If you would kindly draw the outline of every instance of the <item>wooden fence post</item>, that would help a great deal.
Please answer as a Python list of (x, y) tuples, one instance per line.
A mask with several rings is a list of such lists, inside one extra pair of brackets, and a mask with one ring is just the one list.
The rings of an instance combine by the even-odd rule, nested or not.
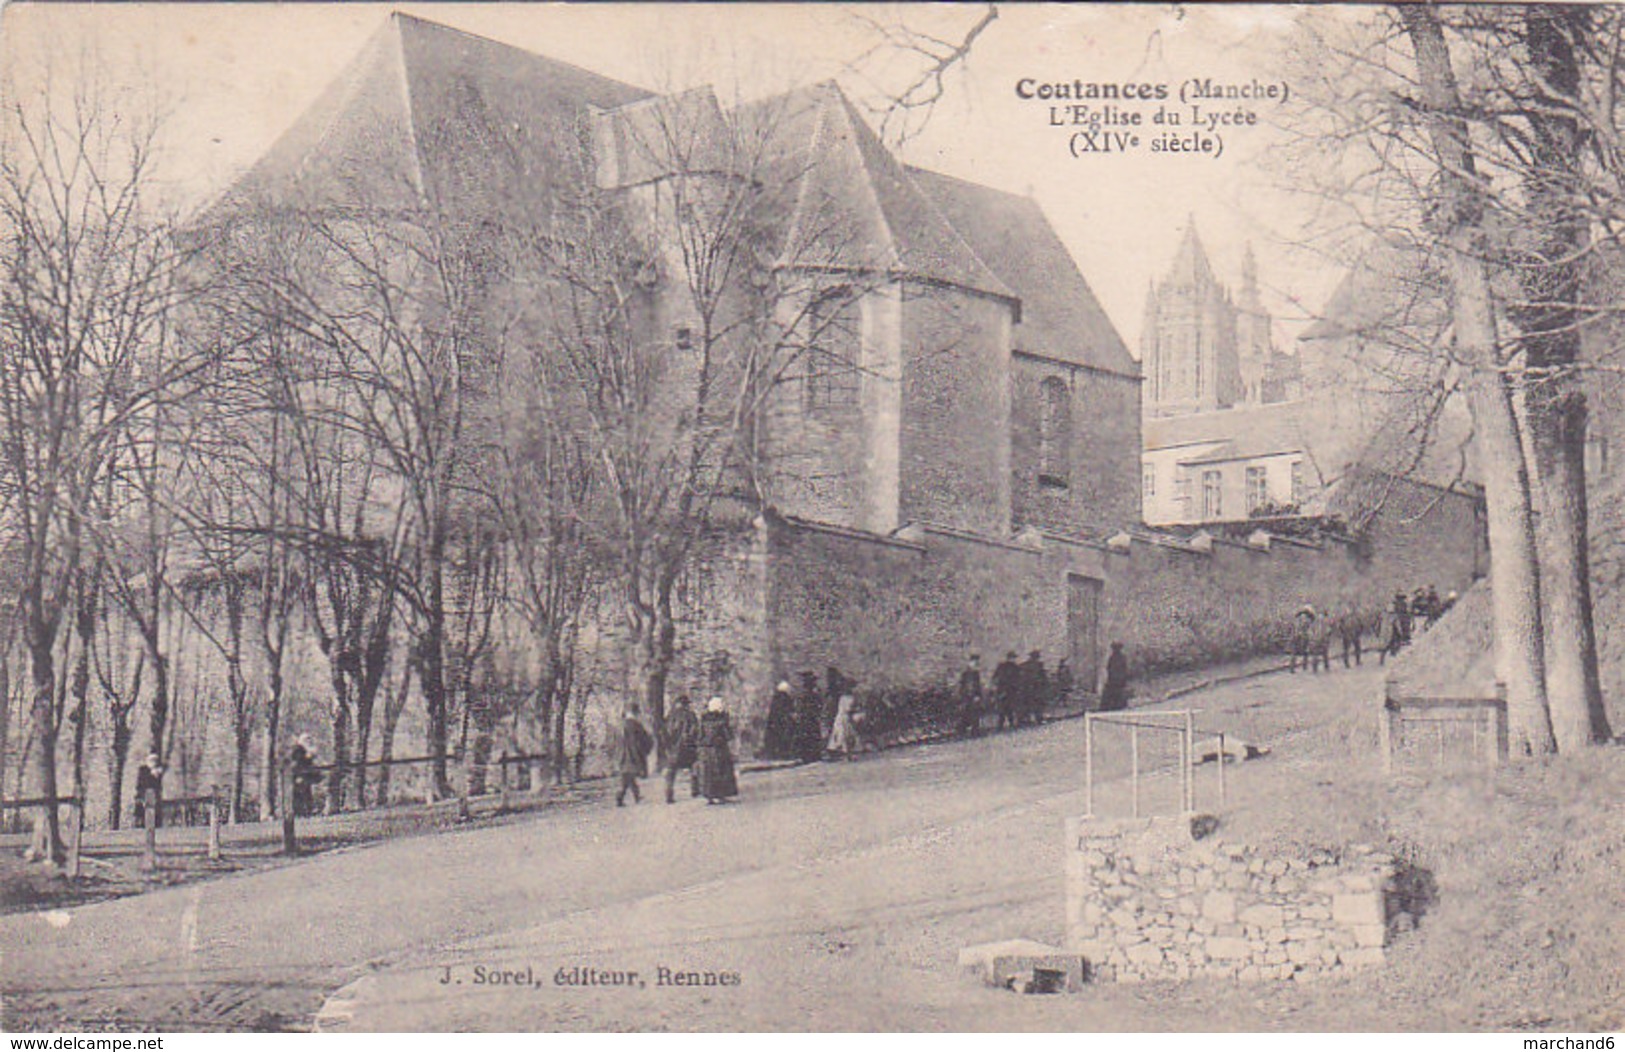
[(282, 782), (280, 789), (282, 816), (282, 853), (286, 855), (297, 855), (297, 845), (295, 819), (293, 779), (293, 767), (291, 762), (284, 765)]
[(159, 796), (157, 790), (149, 788), (145, 790), (143, 795), (144, 811), (144, 833), (142, 869), (149, 872), (156, 870), (157, 866), (156, 839), (156, 829), (159, 819)]
[(221, 794), (220, 787), (216, 786), (210, 801), (208, 844), (208, 857), (210, 861), (218, 861), (222, 858), (221, 847)]
[(82, 797), (72, 799), (70, 816), (67, 871), (69, 879), (78, 879), (81, 875), (81, 850), (83, 826), (84, 802)]
[(1084, 736), (1086, 791), (1086, 816), (1092, 817), (1094, 813), (1093, 808), (1093, 762), (1092, 758), (1093, 734), (1092, 730), (1093, 714), (1086, 711), (1084, 715)]
[(1379, 716), (1379, 744), (1383, 771), (1385, 775), (1393, 773), (1393, 765), (1395, 702), (1385, 686), (1383, 701)]
[(1508, 717), (1506, 703), (1506, 685), (1498, 682), (1495, 689), (1497, 703), (1494, 709), (1495, 731), (1495, 755), (1494, 764), (1498, 765), (1506, 762), (1509, 752)]
[(1140, 813), (1139, 804), (1139, 751), (1138, 724), (1131, 724), (1131, 789), (1132, 817), (1137, 819)]

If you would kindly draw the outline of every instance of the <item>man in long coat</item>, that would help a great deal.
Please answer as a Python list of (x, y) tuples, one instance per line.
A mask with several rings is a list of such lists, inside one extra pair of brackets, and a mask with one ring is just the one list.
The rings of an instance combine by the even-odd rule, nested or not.
[(665, 753), (666, 759), (665, 795), (667, 804), (674, 804), (676, 779), (679, 771), (686, 770), (690, 773), (691, 796), (698, 797), (699, 789), (695, 768), (697, 759), (699, 723), (687, 694), (677, 697), (673, 711), (668, 716), (665, 729), (666, 737)]
[(1015, 726), (1020, 703), (1022, 675), (1014, 651), (1010, 651), (995, 669), (992, 678), (998, 718), (997, 725), (1000, 730)]
[[(159, 755), (154, 751), (139, 765), (137, 773), (134, 812), (137, 826), (157, 828), (161, 825), (160, 821), (163, 768)], [(147, 803), (149, 789), (155, 805), (149, 815)]]
[(1021, 695), (1017, 715), (1018, 723), (1042, 724), (1050, 690), (1049, 676), (1041, 657), (1041, 652), (1035, 649), (1031, 651), (1021, 666)]
[(980, 736), (983, 701), (983, 688), (978, 654), (972, 653), (968, 658), (966, 667), (960, 674), (956, 695), (958, 710), (957, 730), (961, 737)]
[(648, 757), (654, 746), (653, 738), (641, 722), (638, 706), (630, 706), (626, 711), (617, 748), (616, 760), (620, 783), (616, 799), (617, 807), (623, 807), (626, 794), (629, 790), (636, 804), (641, 801), (638, 779), (648, 776)]

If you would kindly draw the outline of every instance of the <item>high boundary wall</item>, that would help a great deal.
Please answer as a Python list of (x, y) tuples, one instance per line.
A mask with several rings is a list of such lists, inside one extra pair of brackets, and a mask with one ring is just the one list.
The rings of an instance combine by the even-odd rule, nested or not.
[(765, 698), (774, 680), (835, 666), (868, 690), (952, 686), (971, 651), (981, 654), (984, 678), (1005, 653), (1040, 649), (1051, 670), (1061, 657), (1072, 657), (1082, 690), (1092, 688), (1074, 636), (1090, 619), (1075, 617), (1078, 592), (1099, 591), (1091, 643), (1100, 657), (1112, 641), (1123, 641), (1135, 674), (1199, 667), (1283, 649), (1295, 615), (1305, 605), (1334, 614), (1351, 608), (1373, 616), (1385, 608), (1395, 590), (1433, 584), (1440, 592), (1463, 591), (1483, 567), (1472, 503), (1465, 498), (1394, 510), (1395, 523), (1374, 519), (1363, 542), (1258, 536), (1250, 543), (1200, 535), (1187, 539), (1135, 529), (1100, 545), (1027, 529), (1009, 541), (918, 523), (886, 536), (773, 517), (759, 526), (766, 640), (759, 648), (761, 677), (751, 696)]
[(1066, 574), (1077, 571), (1098, 577), (1102, 550), (1046, 544), (1035, 534), (1011, 541), (991, 540), (943, 527), (913, 526), (886, 538), (781, 519), (765, 528), (769, 652), (779, 674), (795, 679), (803, 670), (820, 674), (832, 664), (867, 688), (917, 688), (952, 685), (970, 651), (983, 655), (984, 676), (1005, 652), (1041, 649), (1051, 665), (1066, 653)]

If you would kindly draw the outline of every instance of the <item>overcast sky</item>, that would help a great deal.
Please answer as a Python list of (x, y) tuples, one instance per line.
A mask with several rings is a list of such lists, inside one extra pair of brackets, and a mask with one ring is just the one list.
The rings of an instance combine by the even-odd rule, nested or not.
[[(135, 107), (160, 100), (167, 113), (163, 168), (166, 182), (182, 198), (198, 202), (217, 192), (270, 145), (394, 11), (400, 10), (570, 62), (657, 91), (711, 83), (725, 102), (834, 77), (860, 98), (872, 89), (847, 67), (877, 41), (865, 19), (902, 19), (945, 34), (976, 20), (978, 5), (947, 9), (776, 5), (241, 4), (12, 4), (3, 12), (3, 63), (13, 92), (38, 93), (46, 55), (58, 87), (88, 62)], [(1175, 92), (1186, 77), (1270, 81), (1300, 8), (1258, 5), (1175, 7), (1101, 4), (1066, 7), (1003, 5), (921, 132), (902, 149), (907, 161), (1037, 198), (1136, 355), (1145, 288), (1170, 262), (1187, 215), (1194, 217), (1221, 278), (1235, 284), (1245, 242), (1255, 245), (1267, 304), (1282, 318), (1277, 342), (1290, 345), (1293, 316), (1318, 306), (1337, 278), (1335, 270), (1290, 246), (1299, 236), (1297, 207), (1259, 157), (1276, 136), (1267, 105), (1256, 128), (1227, 132), (1223, 158), (1139, 154), (1072, 157), (1067, 148), (1071, 130), (1050, 127), (1049, 103), (1018, 98), (1016, 82), (1167, 82)], [(888, 74), (870, 63), (871, 78)]]

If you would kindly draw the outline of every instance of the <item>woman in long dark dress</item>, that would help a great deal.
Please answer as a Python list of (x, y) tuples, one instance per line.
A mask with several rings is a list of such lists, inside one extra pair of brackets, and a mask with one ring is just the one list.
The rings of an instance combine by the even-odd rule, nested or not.
[(701, 793), (710, 805), (739, 795), (730, 743), (733, 732), (721, 698), (713, 697), (699, 720), (698, 771)]
[(1100, 711), (1119, 711), (1127, 708), (1129, 670), (1122, 643), (1114, 642), (1111, 646), (1110, 655), (1106, 664), (1105, 676), (1100, 697)]

